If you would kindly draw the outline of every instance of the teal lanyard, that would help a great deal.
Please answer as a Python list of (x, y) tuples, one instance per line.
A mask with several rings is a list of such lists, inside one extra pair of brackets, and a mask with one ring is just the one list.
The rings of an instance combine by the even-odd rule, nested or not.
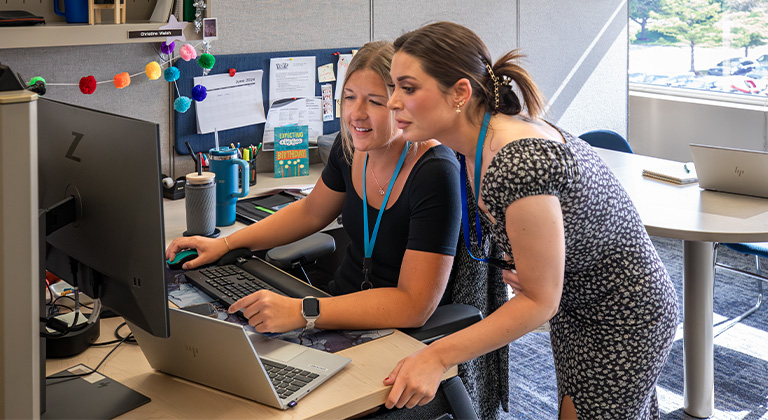
[[(471, 258), (508, 270), (514, 269), (514, 264), (502, 259), (491, 257), (476, 257), (471, 253), (470, 238), (471, 232), (469, 223), (466, 184), (467, 180), (465, 159), (464, 155), (459, 154), (461, 183), (460, 181), (462, 205), (462, 220), (463, 234), (466, 248)], [(478, 204), (480, 193), (480, 184), (483, 147), (490, 118), (490, 114), (486, 111), (478, 139), (476, 148), (473, 185), (474, 183), (476, 217), (475, 220), (475, 234), (478, 245), (482, 250), (482, 245), (483, 237), (479, 214), (480, 210)]]
[(393, 187), (409, 149), (410, 142), (406, 142), (404, 147), (389, 183), (383, 202), (379, 210), (373, 233), (369, 235), (368, 211), (366, 185), (366, 177), (368, 157), (367, 153), (364, 163), (363, 182), (363, 200), (364, 206), (363, 210), (364, 226), (364, 250), (365, 254), (363, 262), (363, 268), (364, 280), (361, 284), (361, 290), (373, 288), (369, 278), (371, 272), (372, 258), (372, 254), (381, 220)]

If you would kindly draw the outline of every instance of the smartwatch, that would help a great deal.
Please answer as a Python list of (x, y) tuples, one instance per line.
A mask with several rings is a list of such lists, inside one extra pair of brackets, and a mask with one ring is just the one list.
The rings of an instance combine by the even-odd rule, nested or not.
[(302, 315), (307, 322), (305, 329), (309, 329), (314, 328), (316, 320), (318, 319), (320, 314), (319, 305), (319, 301), (316, 297), (309, 296), (302, 299)]

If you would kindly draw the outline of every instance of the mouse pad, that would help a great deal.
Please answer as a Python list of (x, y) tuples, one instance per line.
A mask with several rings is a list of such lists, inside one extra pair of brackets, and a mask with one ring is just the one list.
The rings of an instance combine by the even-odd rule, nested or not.
[[(394, 329), (360, 330), (328, 330), (314, 329), (308, 330), (299, 329), (283, 333), (267, 333), (263, 335), (333, 353), (389, 335), (393, 333)], [(166, 281), (169, 300), (181, 308), (202, 303), (210, 303), (217, 309), (218, 319), (246, 326), (249, 331), (258, 334), (239, 313), (229, 314), (224, 306), (201, 291), (191, 284), (187, 282), (182, 270), (174, 270), (166, 269)]]

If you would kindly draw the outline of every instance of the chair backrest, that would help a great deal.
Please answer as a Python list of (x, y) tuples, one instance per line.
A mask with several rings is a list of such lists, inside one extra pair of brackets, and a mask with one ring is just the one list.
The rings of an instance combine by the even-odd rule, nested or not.
[(579, 136), (579, 137), (594, 147), (596, 147), (630, 153), (634, 153), (626, 139), (616, 132), (609, 130), (594, 130), (585, 133)]

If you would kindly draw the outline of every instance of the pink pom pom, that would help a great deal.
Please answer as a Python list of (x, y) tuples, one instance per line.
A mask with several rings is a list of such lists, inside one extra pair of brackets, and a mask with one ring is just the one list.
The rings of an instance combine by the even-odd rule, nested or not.
[(180, 54), (181, 58), (185, 61), (191, 61), (189, 60), (194, 59), (197, 57), (197, 53), (195, 49), (192, 45), (188, 44), (184, 44), (184, 45), (180, 47)]

